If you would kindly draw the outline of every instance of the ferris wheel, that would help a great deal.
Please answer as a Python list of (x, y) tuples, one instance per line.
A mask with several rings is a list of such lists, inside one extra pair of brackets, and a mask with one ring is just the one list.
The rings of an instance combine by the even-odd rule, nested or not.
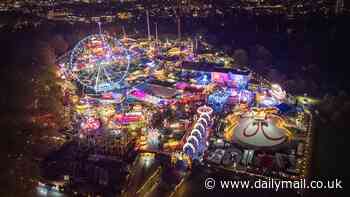
[(118, 40), (108, 35), (100, 33), (102, 34), (97, 34), (91, 35), (83, 39), (73, 48), (69, 62), (69, 68), (74, 78), (87, 89), (97, 93), (109, 91), (119, 88), (121, 88), (125, 77), (127, 76), (130, 64), (130, 56), (127, 49), (122, 46)]

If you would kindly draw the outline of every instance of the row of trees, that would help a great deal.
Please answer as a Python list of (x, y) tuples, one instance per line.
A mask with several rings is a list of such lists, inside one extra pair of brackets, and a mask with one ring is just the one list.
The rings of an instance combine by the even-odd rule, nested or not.
[(34, 151), (38, 148), (38, 144), (43, 135), (48, 135), (49, 130), (30, 123), (32, 117), (50, 113), (55, 115), (54, 121), (61, 126), (63, 107), (61, 101), (61, 92), (56, 83), (56, 67), (55, 62), (57, 57), (67, 51), (70, 47), (70, 42), (80, 39), (83, 35), (78, 33), (66, 37), (60, 34), (51, 35), (44, 33), (28, 35), (23, 33), (15, 34), (7, 35), (9, 40), (4, 47), (4, 53), (9, 55), (1, 60), (7, 64), (1, 66), (2, 79), (1, 88), (2, 94), (1, 101), (3, 114), (0, 118), (1, 127), (5, 130), (1, 138), (0, 147), (1, 158), (5, 161), (0, 164), (0, 169), (6, 169), (6, 171), (1, 171), (1, 185), (0, 196), (7, 196), (10, 194), (14, 196), (37, 196), (35, 189), (39, 175), (39, 165), (33, 160), (41, 155)]

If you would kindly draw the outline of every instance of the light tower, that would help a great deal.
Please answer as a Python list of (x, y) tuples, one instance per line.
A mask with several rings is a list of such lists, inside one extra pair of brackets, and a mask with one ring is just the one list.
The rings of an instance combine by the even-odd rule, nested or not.
[(177, 1), (176, 10), (177, 12), (176, 13), (177, 29), (178, 39), (181, 40), (181, 20), (182, 8), (181, 1), (179, 0)]
[(126, 31), (124, 26), (122, 26), (123, 38), (126, 39), (127, 37)]
[(177, 25), (178, 35), (178, 39), (181, 40), (181, 20), (179, 15), (177, 18)]
[(155, 37), (157, 43), (158, 41), (158, 25), (159, 24), (155, 23)]
[(102, 36), (102, 33), (101, 22), (99, 21), (96, 23), (98, 24), (99, 32)]
[(337, 0), (336, 2), (335, 9), (335, 13), (336, 15), (341, 14), (342, 14), (344, 7), (344, 1), (342, 0)]
[(147, 26), (148, 40), (151, 40), (150, 29), (149, 13), (149, 12), (148, 8), (146, 11)]

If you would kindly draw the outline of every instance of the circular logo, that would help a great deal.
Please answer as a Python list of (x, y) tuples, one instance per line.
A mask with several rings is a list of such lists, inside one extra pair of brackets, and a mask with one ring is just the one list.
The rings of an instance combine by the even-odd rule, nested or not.
[(206, 178), (205, 183), (205, 187), (206, 189), (211, 190), (215, 188), (215, 180), (212, 178)]

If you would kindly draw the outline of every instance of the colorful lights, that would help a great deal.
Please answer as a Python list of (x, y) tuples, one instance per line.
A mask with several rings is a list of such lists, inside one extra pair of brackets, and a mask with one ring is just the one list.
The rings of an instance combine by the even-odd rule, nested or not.
[(115, 115), (114, 116), (114, 120), (120, 124), (128, 124), (134, 122), (138, 122), (142, 120), (142, 116), (139, 114), (127, 114), (123, 115), (121, 114), (117, 114)]
[[(243, 151), (240, 147), (250, 147), (279, 148), (275, 146), (292, 139), (294, 130), (289, 131), (286, 127), (290, 128), (290, 122), (286, 123), (287, 119), (278, 116), (276, 111), (270, 111), (262, 107), (275, 106), (283, 100), (286, 95), (280, 86), (276, 84), (270, 86), (259, 84), (249, 83), (250, 75), (236, 74), (242, 72), (235, 72), (228, 68), (221, 68), (217, 70), (211, 68), (194, 70), (186, 68), (179, 58), (170, 58), (163, 54), (161, 48), (151, 47), (153, 51), (148, 50), (148, 45), (143, 49), (137, 48), (142, 45), (137, 43), (128, 55), (119, 57), (131, 60), (136, 69), (132, 68), (126, 79), (122, 89), (91, 94), (85, 91), (86, 85), (80, 91), (72, 87), (69, 93), (70, 102), (66, 105), (73, 108), (75, 121), (81, 121), (81, 129), (78, 134), (83, 141), (89, 138), (85, 132), (98, 130), (98, 135), (93, 135), (94, 139), (107, 133), (112, 139), (121, 138), (120, 136), (136, 139), (136, 151), (155, 152), (162, 154), (180, 153), (178, 159), (185, 158), (189, 164), (197, 158), (201, 163), (206, 161), (205, 154), (213, 150), (207, 149), (209, 145), (214, 148), (229, 145), (239, 145), (238, 149)], [(76, 75), (80, 71), (91, 70), (91, 74), (98, 74), (99, 70), (95, 65), (109, 66), (110, 61), (119, 60), (114, 54), (122, 53), (116, 47), (112, 48), (112, 54), (96, 39), (87, 47), (95, 47), (99, 49), (91, 49), (92, 54), (82, 54), (79, 63), (73, 71)], [(113, 88), (100, 81), (95, 87), (99, 90)], [(154, 53), (158, 54), (151, 60), (144, 57), (141, 53)], [(156, 84), (162, 87), (155, 91), (148, 86)], [(163, 67), (151, 73), (150, 69), (159, 65)], [(83, 59), (97, 61), (92, 64), (87, 64)], [(220, 118), (227, 113), (231, 113), (224, 121)], [(143, 81), (136, 85), (128, 85), (134, 81)], [(296, 124), (305, 125), (304, 121), (296, 120)], [(142, 61), (136, 61), (134, 56), (141, 56)], [(198, 61), (190, 57), (187, 61)], [(242, 164), (238, 162), (234, 166), (240, 166)], [(211, 55), (214, 61), (216, 55)], [(164, 89), (171, 89), (166, 93)], [(81, 98), (80, 92), (84, 92)], [(256, 94), (256, 100), (253, 99)]]
[(211, 77), (210, 75), (205, 73), (201, 73), (201, 74), (198, 78), (197, 76), (196, 82), (197, 80), (197, 84), (202, 85), (208, 85), (211, 81)]
[(130, 64), (130, 57), (127, 50), (122, 47), (118, 40), (105, 34), (97, 34), (95, 35), (90, 35), (79, 42), (74, 48), (71, 54), (69, 65), (70, 71), (83, 86), (96, 92), (105, 92), (121, 87), (121, 85), (128, 72)]
[(215, 112), (222, 112), (223, 109), (225, 104), (226, 104), (230, 95), (227, 91), (221, 90), (215, 92), (208, 97), (208, 101), (209, 105), (213, 108)]
[(276, 84), (272, 84), (271, 87), (270, 94), (276, 99), (280, 101), (286, 98), (286, 92), (283, 90), (282, 89), (280, 85)]
[(81, 129), (88, 132), (93, 131), (94, 131), (100, 128), (101, 124), (99, 120), (95, 118), (91, 117), (88, 117), (86, 120), (81, 123)]
[(189, 87), (190, 85), (188, 83), (184, 82), (177, 82), (176, 84), (176, 88), (179, 89), (184, 90), (184, 89)]
[(166, 99), (162, 99), (155, 96), (153, 96), (144, 92), (143, 90), (134, 88), (136, 89), (131, 91), (129, 95), (130, 97), (135, 99), (141, 101), (152, 104), (153, 105), (159, 106), (163, 106), (171, 103), (172, 102)]
[[(195, 159), (202, 156), (202, 155), (207, 144), (206, 143), (206, 139), (208, 135), (208, 134), (207, 130), (210, 125), (206, 124), (204, 126), (202, 122), (208, 123), (211, 119), (209, 114), (211, 114), (213, 110), (210, 107), (206, 106), (202, 106), (197, 109), (198, 115), (199, 113), (199, 118), (194, 125), (194, 126), (190, 134), (186, 139), (186, 143), (183, 147), (183, 152), (189, 156), (190, 158)], [(205, 121), (202, 120), (204, 119)]]
[(224, 73), (212, 72), (211, 79), (212, 77), (212, 81), (220, 84), (224, 84), (230, 81), (229, 75), (226, 73)]
[(274, 108), (252, 108), (250, 111), (240, 116), (231, 115), (227, 117), (229, 123), (225, 130), (225, 137), (231, 137), (240, 143), (246, 144), (251, 146), (260, 147), (270, 147), (275, 146), (281, 144), (292, 137), (292, 133), (285, 127), (285, 121), (280, 116), (276, 115), (278, 109)]
[(158, 148), (159, 144), (160, 134), (158, 130), (156, 129), (150, 129), (149, 128), (147, 138), (148, 140), (148, 144), (149, 148)]

